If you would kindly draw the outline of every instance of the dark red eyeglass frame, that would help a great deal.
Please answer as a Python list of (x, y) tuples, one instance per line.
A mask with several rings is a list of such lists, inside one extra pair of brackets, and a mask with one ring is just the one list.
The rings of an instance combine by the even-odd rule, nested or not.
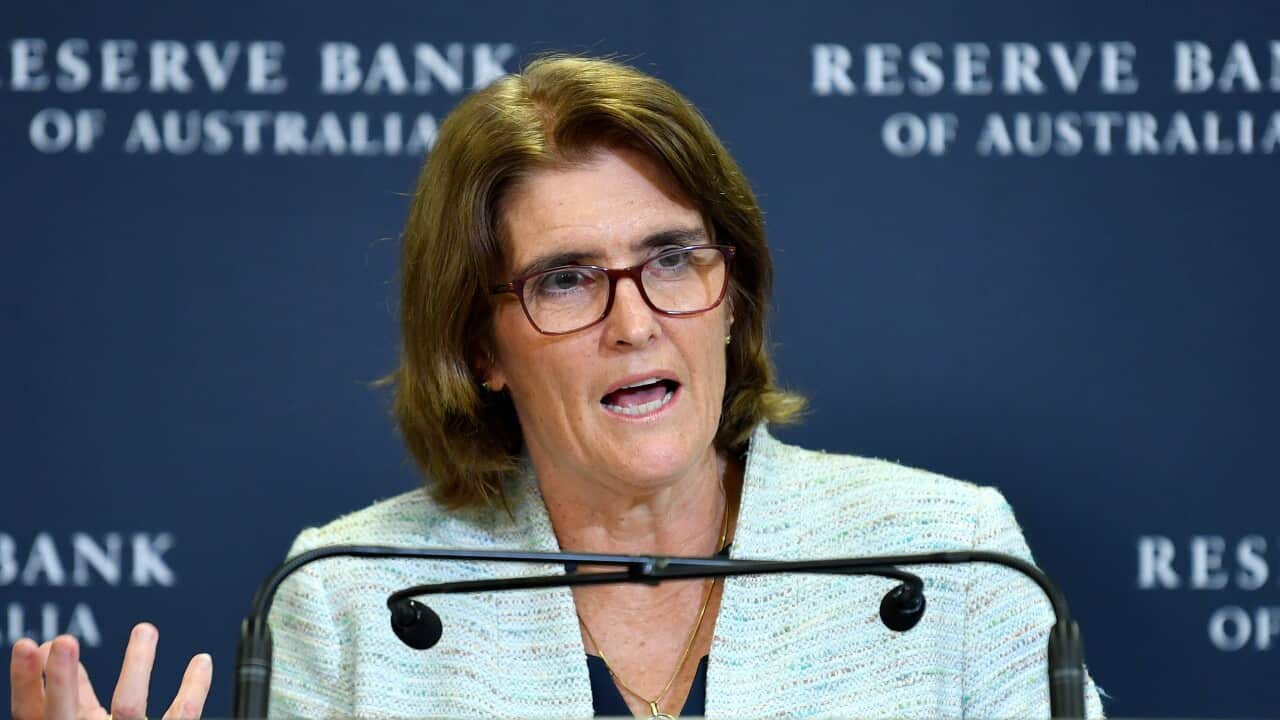
[[(725, 245), (695, 245), (670, 248), (634, 266), (615, 269), (592, 265), (567, 265), (541, 270), (514, 278), (510, 281), (491, 287), (491, 294), (515, 294), (528, 321), (541, 334), (554, 336), (571, 334), (591, 327), (607, 318), (614, 302), (617, 281), (621, 278), (629, 278), (633, 281), (646, 305), (655, 312), (668, 317), (690, 316), (707, 312), (715, 308), (722, 302), (727, 291), (736, 247)], [(609, 289), (606, 303), (600, 317), (588, 324), (568, 331), (548, 332), (539, 327), (530, 314), (523, 296), (524, 285), (529, 279), (551, 272), (562, 271), (572, 269), (587, 269), (603, 272), (609, 280)], [(716, 249), (723, 255), (725, 266), (725, 279), (720, 294), (713, 303), (704, 309), (692, 311), (668, 311), (656, 307), (645, 290), (642, 275), (643, 267), (671, 253), (703, 249)]]

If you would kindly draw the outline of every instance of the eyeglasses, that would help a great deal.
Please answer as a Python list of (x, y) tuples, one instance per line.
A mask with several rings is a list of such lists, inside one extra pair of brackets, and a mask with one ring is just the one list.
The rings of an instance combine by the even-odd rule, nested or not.
[(519, 297), (526, 316), (535, 329), (546, 335), (560, 335), (575, 332), (602, 321), (610, 311), (614, 300), (616, 284), (620, 278), (631, 278), (647, 305), (654, 311), (667, 316), (695, 315), (713, 309), (722, 301), (728, 285), (729, 267), (735, 252), (734, 247), (722, 245), (698, 245), (672, 248), (663, 251), (641, 264), (627, 268), (615, 269), (585, 265), (566, 265), (522, 276), (491, 288), (493, 294), (513, 293)]

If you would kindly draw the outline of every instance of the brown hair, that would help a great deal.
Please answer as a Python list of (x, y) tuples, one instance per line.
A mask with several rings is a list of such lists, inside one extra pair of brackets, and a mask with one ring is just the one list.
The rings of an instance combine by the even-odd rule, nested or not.
[(401, 357), (399, 367), (385, 380), (394, 385), (394, 409), (405, 443), (428, 478), (437, 501), (452, 508), (492, 503), (500, 494), (501, 481), (517, 467), (522, 446), (521, 430), (508, 394), (482, 391), (477, 372), (484, 367), (492, 319), (489, 289), (504, 269), (498, 212), (502, 196), (520, 177), (585, 157), (602, 146), (623, 144), (645, 153), (668, 170), (710, 224), (715, 241), (736, 247), (729, 298), (734, 315), (722, 415), (714, 443), (718, 450), (741, 453), (753, 428), (764, 419), (778, 424), (796, 420), (804, 405), (803, 397), (778, 389), (767, 350), (765, 318), (773, 280), (762, 215), (746, 179), (698, 111), (665, 82), (611, 60), (555, 56), (533, 60), (521, 74), (508, 76), (465, 98), (441, 125), (437, 141), (419, 177), (404, 232), (401, 265)]

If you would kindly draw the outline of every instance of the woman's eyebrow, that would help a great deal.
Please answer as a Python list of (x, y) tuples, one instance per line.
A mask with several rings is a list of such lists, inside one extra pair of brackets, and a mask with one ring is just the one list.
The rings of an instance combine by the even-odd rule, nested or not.
[(522, 277), (561, 266), (586, 264), (589, 259), (595, 256), (593, 252), (581, 250), (571, 250), (567, 251), (558, 251), (550, 254), (539, 256), (520, 268), (514, 273), (514, 277)]
[[(527, 263), (514, 273), (514, 277), (521, 277), (567, 265), (592, 264), (591, 261), (600, 258), (601, 254), (598, 250), (576, 249), (568, 249), (555, 251), (535, 258)], [(632, 250), (636, 252), (673, 245), (694, 245), (707, 243), (707, 234), (703, 228), (692, 228), (684, 229), (679, 228), (663, 230), (649, 235), (632, 245)]]
[(689, 229), (675, 229), (665, 230), (649, 235), (634, 245), (632, 249), (637, 251), (670, 245), (690, 245), (705, 244), (707, 240), (707, 233), (701, 228), (691, 228)]

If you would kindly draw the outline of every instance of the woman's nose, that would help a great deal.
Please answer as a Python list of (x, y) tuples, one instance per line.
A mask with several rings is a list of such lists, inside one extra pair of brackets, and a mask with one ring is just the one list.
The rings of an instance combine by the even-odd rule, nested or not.
[(605, 321), (605, 340), (610, 345), (644, 346), (660, 334), (660, 325), (657, 313), (646, 303), (636, 282), (630, 278), (619, 278), (614, 288), (613, 304)]

